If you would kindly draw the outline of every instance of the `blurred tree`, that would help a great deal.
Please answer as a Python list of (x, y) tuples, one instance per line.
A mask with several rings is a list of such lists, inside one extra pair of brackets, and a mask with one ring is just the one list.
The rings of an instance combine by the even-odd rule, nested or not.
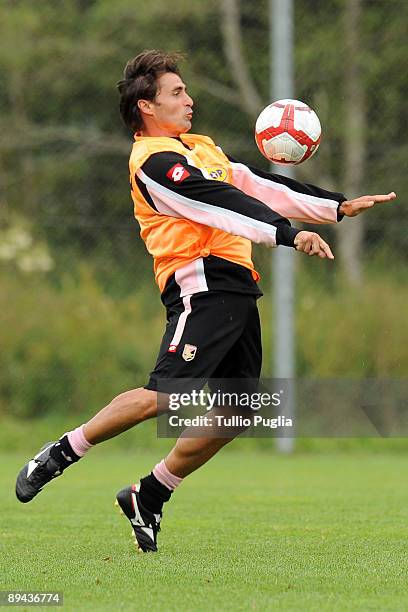
[[(348, 0), (305, 0), (296, 4), (296, 89), (300, 98), (310, 102), (319, 114), (323, 129), (322, 142), (318, 153), (312, 162), (299, 166), (298, 170), (300, 178), (325, 185), (329, 188), (344, 190), (349, 198), (355, 193), (379, 193), (395, 190), (400, 197), (394, 204), (377, 207), (374, 212), (363, 217), (363, 227), (356, 218), (349, 223), (342, 222), (338, 229), (339, 247), (346, 256), (350, 245), (347, 241), (349, 229), (353, 227), (354, 237), (349, 239), (359, 246), (366, 260), (387, 249), (389, 258), (394, 243), (399, 245), (398, 257), (406, 261), (408, 250), (406, 227), (408, 211), (403, 205), (403, 195), (408, 186), (405, 160), (408, 152), (408, 127), (402, 116), (404, 99), (408, 92), (408, 72), (404, 69), (408, 50), (406, 27), (408, 20), (408, 3), (404, 0), (361, 0), (353, 7)], [(347, 269), (356, 281), (359, 276), (359, 269), (350, 270), (350, 262)], [(358, 39), (354, 38), (358, 21)], [(355, 24), (354, 28), (347, 25), (347, 21)]]
[(233, 77), (238, 89), (237, 96), (241, 103), (242, 108), (249, 116), (253, 120), (255, 120), (263, 106), (261, 98), (253, 81), (243, 49), (243, 34), (241, 26), (241, 17), (238, 0), (222, 0), (221, 6), (222, 10), (221, 29), (223, 33), (224, 43), (224, 52), (229, 65), (230, 72)]
[[(365, 52), (361, 26), (362, 16), (362, 0), (346, 0), (343, 19), (344, 27), (344, 40), (346, 55), (349, 59), (344, 64), (345, 115), (344, 146), (344, 190), (350, 199), (363, 194), (365, 186), (364, 181), (366, 149), (366, 114), (365, 91), (362, 68)], [(344, 219), (337, 229), (340, 260), (347, 279), (354, 284), (359, 284), (362, 280), (362, 258), (365, 216), (363, 215), (353, 219)]]

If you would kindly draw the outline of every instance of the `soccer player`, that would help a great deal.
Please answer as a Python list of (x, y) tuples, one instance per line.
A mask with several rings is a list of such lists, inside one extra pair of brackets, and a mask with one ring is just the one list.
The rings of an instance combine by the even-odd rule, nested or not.
[[(81, 458), (95, 445), (157, 415), (158, 392), (170, 392), (166, 380), (185, 380), (238, 379), (250, 389), (253, 381), (259, 378), (261, 367), (261, 336), (256, 300), (262, 294), (257, 285), (258, 275), (251, 260), (251, 241), (271, 247), (281, 245), (312, 256), (334, 259), (330, 247), (317, 233), (295, 229), (287, 219), (316, 223), (336, 223), (345, 215), (352, 217), (379, 203), (394, 199), (396, 194), (365, 196), (348, 202), (344, 195), (252, 168), (229, 157), (207, 136), (191, 134), (193, 103), (179, 72), (176, 55), (147, 50), (128, 62), (118, 87), (120, 95), (120, 111), (123, 121), (136, 136), (130, 159), (131, 194), (143, 241), (154, 259), (154, 272), (167, 313), (167, 324), (155, 366), (145, 387), (123, 392), (86, 423), (63, 435), (57, 442), (48, 444), (22, 468), (17, 478), (16, 493), (20, 502), (29, 502), (45, 485)], [(206, 462), (232, 438), (181, 436), (171, 451), (138, 484), (126, 487), (117, 494), (117, 501), (133, 528), (137, 544), (144, 551), (156, 551), (163, 505), (183, 479)]]

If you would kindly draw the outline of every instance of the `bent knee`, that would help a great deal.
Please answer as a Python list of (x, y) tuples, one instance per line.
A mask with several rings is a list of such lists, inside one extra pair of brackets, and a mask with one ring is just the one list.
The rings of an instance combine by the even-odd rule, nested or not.
[(133, 411), (139, 420), (143, 420), (157, 416), (157, 392), (143, 388), (137, 388), (121, 393), (112, 400), (111, 404), (119, 410)]

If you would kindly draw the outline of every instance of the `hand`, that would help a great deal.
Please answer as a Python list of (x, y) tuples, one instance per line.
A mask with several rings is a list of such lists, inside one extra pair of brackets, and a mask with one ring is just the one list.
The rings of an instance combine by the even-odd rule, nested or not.
[(370, 195), (362, 196), (356, 199), (349, 201), (344, 201), (339, 207), (339, 212), (344, 215), (348, 217), (354, 217), (379, 203), (391, 201), (397, 198), (395, 192), (390, 192), (389, 194), (381, 195), (376, 195), (372, 196)]
[(296, 250), (306, 253), (310, 256), (317, 255), (322, 258), (334, 259), (334, 256), (328, 244), (315, 232), (301, 231), (295, 236), (294, 243)]

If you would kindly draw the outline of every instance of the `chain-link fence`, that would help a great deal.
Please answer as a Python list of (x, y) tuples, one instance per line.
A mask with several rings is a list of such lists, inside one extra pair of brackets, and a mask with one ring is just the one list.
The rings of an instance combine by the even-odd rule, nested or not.
[[(127, 165), (132, 139), (119, 121), (116, 84), (128, 59), (147, 47), (183, 51), (189, 58), (180, 66), (195, 103), (194, 132), (210, 135), (226, 152), (245, 162), (267, 169), (253, 141), (255, 116), (269, 101), (269, 16), (267, 0), (180, 0), (145, 3), (129, 0), (68, 0), (57, 3), (4, 2), (0, 9), (1, 52), (0, 57), (0, 207), (1, 339), (0, 414), (36, 415), (52, 411), (95, 410), (122, 389), (143, 384), (155, 358), (165, 317), (153, 279), (152, 263), (139, 236), (132, 214)], [(403, 333), (407, 331), (406, 303), (408, 294), (405, 270), (408, 256), (407, 213), (404, 198), (408, 186), (406, 100), (408, 94), (407, 37), (408, 3), (404, 0), (295, 0), (295, 96), (315, 108), (324, 129), (319, 154), (297, 169), (297, 179), (344, 192), (349, 196), (397, 191), (399, 201), (376, 208), (357, 220), (345, 220), (337, 227), (318, 228), (338, 256), (335, 264), (297, 256), (297, 372), (303, 376), (407, 376), (408, 358)], [(270, 321), (270, 250), (257, 247), (254, 254), (265, 296), (261, 304), (265, 346), (265, 374), (271, 374), (270, 350), (273, 337)]]

